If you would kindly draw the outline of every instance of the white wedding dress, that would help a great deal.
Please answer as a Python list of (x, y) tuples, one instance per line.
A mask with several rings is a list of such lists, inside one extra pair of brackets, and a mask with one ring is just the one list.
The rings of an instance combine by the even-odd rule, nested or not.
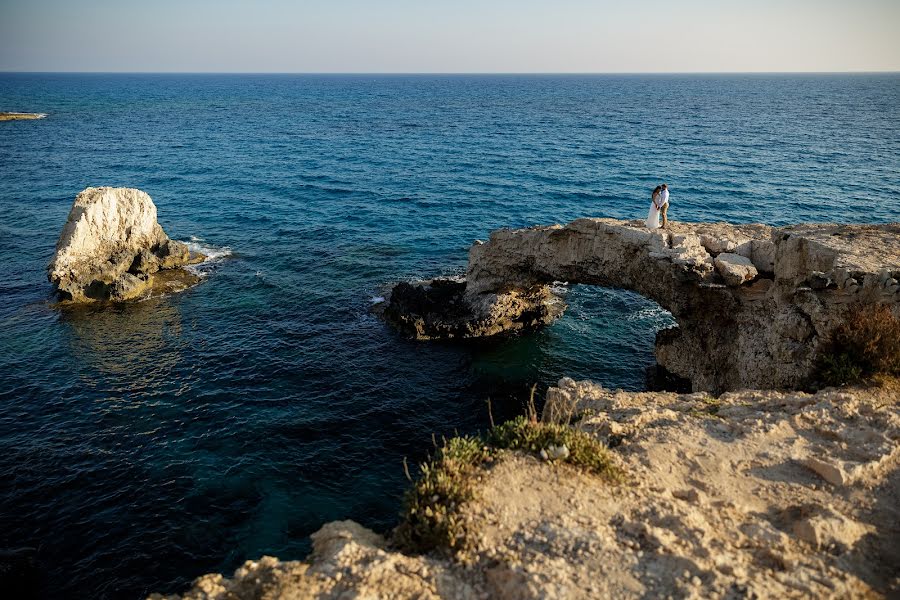
[(659, 218), (659, 210), (654, 202), (651, 201), (651, 205), (646, 222), (645, 223), (647, 228), (651, 230), (657, 229), (660, 227)]

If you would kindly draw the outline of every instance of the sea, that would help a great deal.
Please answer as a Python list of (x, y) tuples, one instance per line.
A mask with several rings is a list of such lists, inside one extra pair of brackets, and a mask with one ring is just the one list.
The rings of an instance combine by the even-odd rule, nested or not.
[[(644, 390), (656, 332), (674, 322), (658, 305), (631, 292), (560, 284), (570, 308), (559, 321), (537, 332), (505, 339), (458, 343), (409, 341), (385, 326), (370, 310), (393, 282), (464, 273), (468, 247), (494, 229), (566, 222), (582, 217), (646, 218), (653, 186), (669, 183), (671, 220), (769, 223), (896, 221), (900, 195), (900, 75), (386, 75), (12, 74), (0, 74), (0, 110), (47, 113), (43, 120), (0, 122), (0, 564), (13, 565), (35, 598), (138, 599), (151, 592), (177, 593), (204, 572), (230, 573), (244, 561), (266, 555), (302, 560), (311, 549), (308, 536), (329, 520), (352, 519), (382, 533), (396, 525), (407, 481), (402, 464), (424, 461), (440, 437), (484, 431), (490, 422), (519, 415), (533, 390), (538, 399), (562, 376), (593, 380), (609, 388)], [(131, 303), (74, 308), (55, 305), (45, 271), (76, 193), (89, 186), (133, 186), (151, 194), (166, 233), (207, 254), (200, 284), (182, 293)]]

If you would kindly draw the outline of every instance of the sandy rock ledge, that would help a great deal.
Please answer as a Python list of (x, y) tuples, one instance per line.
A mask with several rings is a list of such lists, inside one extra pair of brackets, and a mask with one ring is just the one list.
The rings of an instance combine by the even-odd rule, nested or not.
[(595, 384), (564, 379), (548, 392), (543, 420), (568, 422), (608, 443), (628, 479), (613, 485), (569, 466), (510, 451), (478, 470), (476, 499), (461, 508), (471, 532), (466, 551), (452, 559), (400, 554), (382, 537), (350, 521), (329, 523), (313, 536), (314, 551), (307, 562), (283, 562), (271, 557), (245, 563), (230, 579), (217, 574), (201, 576), (183, 596), (151, 595), (151, 599), (213, 600), (339, 598), (565, 599), (612, 598), (880, 598), (900, 595), (900, 412), (897, 389), (827, 389), (815, 395), (766, 391), (732, 392), (715, 399), (705, 394), (639, 393), (606, 390)]

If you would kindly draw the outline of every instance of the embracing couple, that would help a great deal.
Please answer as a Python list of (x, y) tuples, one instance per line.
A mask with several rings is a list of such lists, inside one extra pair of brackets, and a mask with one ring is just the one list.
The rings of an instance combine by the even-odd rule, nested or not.
[(656, 187), (653, 191), (651, 197), (652, 202), (646, 222), (646, 227), (652, 230), (660, 227), (659, 216), (662, 215), (662, 227), (664, 228), (668, 225), (667, 213), (669, 202), (669, 193), (667, 184), (663, 184)]

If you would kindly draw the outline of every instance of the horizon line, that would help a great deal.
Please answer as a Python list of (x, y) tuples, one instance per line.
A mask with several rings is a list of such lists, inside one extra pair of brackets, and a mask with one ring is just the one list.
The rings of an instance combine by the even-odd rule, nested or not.
[(835, 75), (900, 74), (900, 70), (798, 71), (436, 71), (432, 72), (422, 71), (168, 71), (140, 70), (136, 71), (114, 70), (107, 71), (99, 70), (78, 71), (74, 70), (53, 71), (49, 70), (0, 70), (0, 74), (55, 74), (90, 75), (94, 74), (113, 75), (119, 74), (124, 75), (360, 75), (369, 76), (402, 75), (417, 76), (514, 75), (671, 75)]

